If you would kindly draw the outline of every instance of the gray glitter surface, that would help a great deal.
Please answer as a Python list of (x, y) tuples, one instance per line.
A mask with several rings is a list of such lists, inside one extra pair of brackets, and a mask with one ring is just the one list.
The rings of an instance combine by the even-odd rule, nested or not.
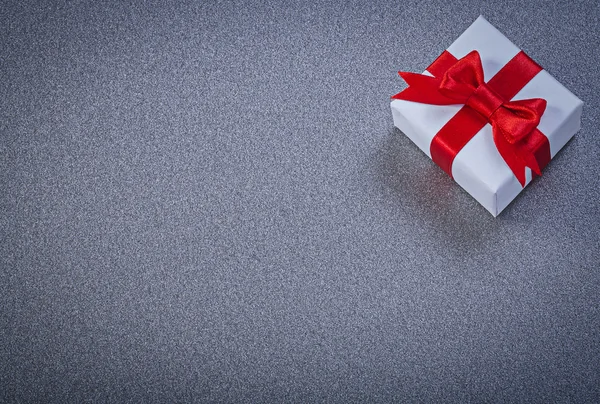
[[(599, 33), (600, 7), (597, 1), (363, 1), (349, 2), (257, 1), (155, 2), (37, 1), (2, 1), (0, 16), (0, 402), (28, 402), (592, 402), (600, 400), (600, 194)], [(393, 127), (388, 97), (404, 88), (397, 70), (421, 71), (481, 14), (585, 102), (582, 129), (545, 170), (496, 220)]]

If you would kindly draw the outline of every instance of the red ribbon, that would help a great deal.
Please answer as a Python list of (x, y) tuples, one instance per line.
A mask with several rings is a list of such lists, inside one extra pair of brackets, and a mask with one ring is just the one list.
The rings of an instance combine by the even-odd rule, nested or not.
[(451, 169), (453, 161), (460, 150), (489, 122), (492, 126), (494, 142), (500, 154), (523, 187), (525, 185), (526, 177), (525, 167), (529, 167), (536, 175), (541, 175), (541, 170), (550, 162), (550, 149), (547, 137), (536, 128), (546, 108), (546, 100), (538, 98), (515, 101), (510, 101), (542, 68), (522, 51), (512, 59), (493, 77), (486, 84), (479, 52), (473, 51), (459, 60), (445, 50), (427, 69), (434, 76), (405, 72), (398, 72), (410, 87), (391, 98), (438, 105), (464, 104), (458, 113), (446, 123), (433, 139), (430, 148), (432, 159), (447, 173), (452, 177)]

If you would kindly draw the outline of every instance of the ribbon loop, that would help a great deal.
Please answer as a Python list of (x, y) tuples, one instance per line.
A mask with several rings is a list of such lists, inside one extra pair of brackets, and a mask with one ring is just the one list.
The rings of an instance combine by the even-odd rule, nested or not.
[(541, 116), (545, 110), (546, 106), (546, 100), (537, 98), (539, 99), (529, 99), (504, 103), (490, 118), (492, 125), (496, 125), (502, 131), (503, 135), (510, 144), (515, 144), (521, 141), (533, 131), (538, 126)]
[(459, 60), (444, 73), (440, 87), (440, 92), (447, 96), (463, 100), (463, 103), (484, 81), (484, 76), (478, 51), (472, 51), (463, 58)]

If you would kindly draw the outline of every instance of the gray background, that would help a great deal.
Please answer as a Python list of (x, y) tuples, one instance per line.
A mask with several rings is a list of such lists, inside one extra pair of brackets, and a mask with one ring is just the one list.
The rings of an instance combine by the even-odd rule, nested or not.
[[(0, 401), (155, 402), (200, 401), (249, 402), (529, 401), (591, 402), (600, 400), (600, 254), (599, 127), (599, 2), (420, 1), (322, 2), (307, 6), (304, 1), (174, 3), (75, 1), (30, 2), (18, 0), (0, 5)], [(496, 220), (393, 127), (388, 98), (404, 87), (397, 70), (421, 71), (481, 13), (586, 103), (580, 132), (533, 183)]]

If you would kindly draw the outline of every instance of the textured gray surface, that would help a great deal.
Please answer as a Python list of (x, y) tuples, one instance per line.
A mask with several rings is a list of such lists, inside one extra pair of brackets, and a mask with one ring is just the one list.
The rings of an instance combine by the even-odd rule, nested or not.
[[(600, 131), (599, 7), (597, 1), (533, 2), (377, 2), (371, 4), (282, 2), (133, 3), (4, 1), (0, 9), (0, 400), (59, 402), (285, 401), (302, 402), (474, 401), (591, 402), (600, 400), (600, 258), (599, 161)], [(481, 13), (586, 103), (581, 131), (525, 192), (495, 220), (392, 126), (388, 97), (404, 87), (396, 70), (421, 71)]]

